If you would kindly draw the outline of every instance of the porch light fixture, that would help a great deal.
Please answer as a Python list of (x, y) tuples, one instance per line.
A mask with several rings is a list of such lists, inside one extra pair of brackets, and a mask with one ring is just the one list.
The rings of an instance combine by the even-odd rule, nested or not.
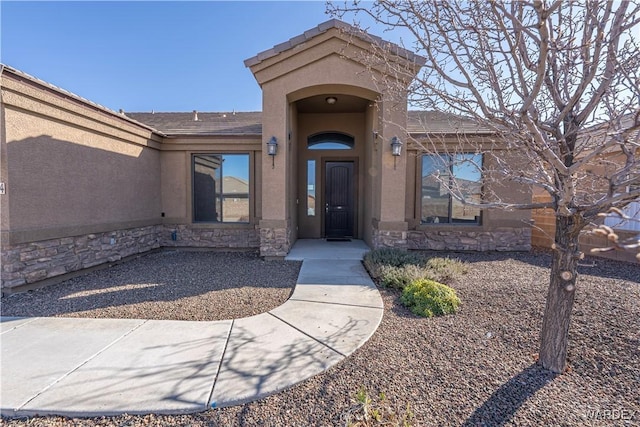
[(391, 140), (391, 148), (392, 154), (394, 157), (394, 171), (396, 167), (396, 158), (400, 156), (403, 144), (397, 136), (394, 136)]
[(331, 96), (326, 98), (325, 97), (325, 101), (330, 105), (332, 105), (336, 103), (337, 102), (337, 98), (333, 96)]
[(272, 159), (272, 168), (275, 168), (274, 157), (276, 156), (278, 144), (276, 136), (272, 136), (268, 142), (266, 143), (267, 147), (267, 153)]

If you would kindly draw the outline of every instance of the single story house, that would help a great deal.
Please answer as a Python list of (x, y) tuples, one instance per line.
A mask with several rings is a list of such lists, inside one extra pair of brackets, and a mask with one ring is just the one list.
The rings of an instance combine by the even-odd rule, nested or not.
[[(407, 111), (406, 87), (425, 63), (425, 59), (394, 45), (392, 60), (414, 74), (405, 76), (390, 75), (384, 66), (372, 67), (366, 62), (373, 49), (387, 43), (337, 20), (332, 20), (244, 61), (263, 91), (262, 112), (233, 112), (135, 113), (115, 112), (7, 66), (2, 66), (1, 147), (1, 188), (2, 288), (7, 292), (62, 275), (161, 247), (237, 248), (258, 250), (265, 259), (285, 257), (297, 239), (352, 238), (364, 240), (370, 247), (449, 250), (529, 250), (532, 242), (529, 211), (481, 210), (460, 204), (429, 176), (436, 172), (455, 175), (463, 172), (440, 164), (447, 156), (425, 155), (414, 142), (433, 134), (453, 143), (461, 132), (468, 138), (487, 138), (486, 134), (468, 123), (440, 113)], [(532, 200), (529, 187), (502, 186), (477, 172), (459, 176), (469, 198), (480, 199), (485, 188), (516, 202)], [(379, 83), (391, 79), (405, 89), (400, 97)], [(492, 161), (481, 153), (468, 152), (468, 160), (480, 164)], [(501, 156), (516, 156), (506, 150)]]

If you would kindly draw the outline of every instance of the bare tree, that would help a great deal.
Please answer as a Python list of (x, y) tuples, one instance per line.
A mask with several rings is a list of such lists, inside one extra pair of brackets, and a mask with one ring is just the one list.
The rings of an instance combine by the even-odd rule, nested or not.
[[(434, 137), (417, 141), (425, 152), (468, 151), (470, 146), (492, 158), (492, 170), (483, 169), (484, 177), (531, 186), (547, 193), (549, 203), (514, 203), (486, 193), (482, 201), (465, 200), (465, 189), (449, 178), (445, 184), (453, 197), (467, 204), (488, 208), (526, 209), (551, 208), (555, 215), (556, 229), (548, 293), (541, 335), (539, 362), (553, 372), (562, 372), (566, 365), (570, 317), (575, 295), (578, 260), (583, 256), (578, 247), (579, 234), (601, 213), (613, 208), (621, 208), (640, 197), (640, 146), (638, 132), (640, 125), (640, 53), (639, 42), (640, 4), (628, 1), (455, 1), (382, 1), (371, 3), (328, 4), (328, 10), (338, 16), (365, 14), (392, 30), (399, 29), (410, 35), (407, 48), (426, 58), (426, 64), (409, 88), (409, 101), (413, 108), (451, 113), (472, 122), (492, 135), (480, 143), (461, 132), (455, 148)], [(406, 70), (390, 59), (385, 45), (378, 43), (378, 51), (372, 61), (383, 62), (386, 69), (397, 77), (394, 81), (406, 81)], [(516, 151), (522, 162), (507, 162), (494, 148)], [(393, 87), (394, 78), (384, 82), (388, 89)], [(398, 92), (406, 93), (406, 87), (398, 87)]]
[[(636, 257), (640, 262), (640, 239), (638, 236), (629, 238), (621, 238), (616, 229), (605, 224), (598, 224), (591, 232), (591, 234), (605, 237), (610, 244), (609, 246), (605, 247), (592, 248), (591, 251), (593, 253), (615, 251), (615, 250), (624, 251), (637, 251)], [(628, 216), (621, 210), (615, 207), (611, 207), (607, 213), (601, 213), (597, 216), (604, 218), (616, 218), (620, 220), (620, 222), (635, 222), (640, 223), (640, 218)]]

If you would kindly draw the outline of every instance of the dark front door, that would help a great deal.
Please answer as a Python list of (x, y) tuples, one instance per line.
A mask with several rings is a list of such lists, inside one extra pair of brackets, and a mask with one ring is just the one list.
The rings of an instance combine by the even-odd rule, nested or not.
[(354, 233), (354, 210), (355, 206), (354, 197), (354, 161), (337, 161), (335, 162), (326, 162), (325, 185), (325, 235), (330, 238), (353, 237)]

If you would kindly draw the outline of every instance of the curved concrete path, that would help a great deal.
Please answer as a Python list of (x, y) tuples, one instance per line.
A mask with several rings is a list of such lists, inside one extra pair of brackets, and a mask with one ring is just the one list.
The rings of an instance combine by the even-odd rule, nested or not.
[(323, 371), (347, 357), (365, 342), (376, 330), (382, 318), (383, 308), (381, 297), (359, 261), (368, 249), (362, 241), (334, 242), (298, 240), (288, 258), (304, 260), (296, 286), (290, 299), (279, 307), (266, 313), (243, 319), (208, 322), (168, 321), (122, 319), (33, 318), (2, 318), (0, 333), (1, 358), (0, 408), (4, 416), (17, 416), (54, 414), (72, 416), (114, 415), (124, 413), (185, 413), (202, 411), (210, 407), (223, 407), (255, 400), (286, 388)]

